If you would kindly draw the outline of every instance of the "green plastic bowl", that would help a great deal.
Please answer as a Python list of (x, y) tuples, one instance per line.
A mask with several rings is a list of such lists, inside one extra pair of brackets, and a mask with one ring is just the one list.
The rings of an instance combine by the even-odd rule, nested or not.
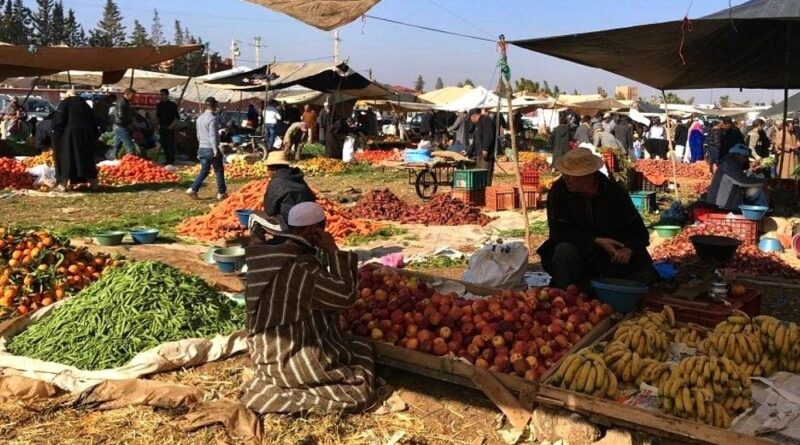
[(656, 232), (661, 238), (671, 238), (677, 235), (681, 230), (681, 226), (663, 225), (658, 226), (654, 226), (653, 228)]
[(107, 231), (103, 232), (97, 233), (94, 237), (97, 243), (102, 246), (116, 246), (121, 244), (126, 232), (120, 231)]

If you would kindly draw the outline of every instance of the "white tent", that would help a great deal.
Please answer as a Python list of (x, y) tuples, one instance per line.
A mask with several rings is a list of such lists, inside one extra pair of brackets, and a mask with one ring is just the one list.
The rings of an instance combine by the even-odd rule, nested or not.
[[(146, 93), (152, 93), (157, 92), (162, 89), (170, 89), (174, 87), (181, 86), (185, 83), (188, 77), (166, 73), (128, 69), (122, 79), (118, 83), (107, 85), (120, 90), (131, 86), (131, 76), (133, 79), (132, 87), (139, 92)], [(98, 71), (76, 71), (65, 71), (42, 77), (42, 79), (66, 84), (81, 85), (85, 85), (95, 87), (99, 87), (103, 85), (103, 73)]]
[(437, 109), (448, 111), (458, 111), (469, 110), (475, 108), (497, 108), (499, 97), (482, 86), (478, 86), (473, 89), (468, 91), (459, 98), (453, 101), (437, 106)]

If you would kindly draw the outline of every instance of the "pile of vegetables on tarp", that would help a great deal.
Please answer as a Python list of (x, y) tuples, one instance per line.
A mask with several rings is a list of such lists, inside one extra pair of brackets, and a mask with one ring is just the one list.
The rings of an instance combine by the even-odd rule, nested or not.
[(424, 205), (419, 206), (405, 202), (389, 190), (374, 190), (365, 195), (349, 212), (352, 217), (380, 220), (387, 220), (410, 224), (414, 223), (430, 225), (442, 225), (451, 226), (472, 224), (485, 225), (491, 221), (490, 217), (482, 213), (479, 208), (469, 206), (457, 199), (441, 194), (435, 196)]
[(99, 180), (99, 184), (113, 186), (139, 184), (172, 183), (180, 181), (180, 179), (178, 175), (168, 170), (164, 167), (150, 160), (132, 155), (126, 155), (115, 165), (101, 165), (98, 170)]
[(51, 313), (13, 338), (8, 346), (9, 351), (16, 355), (69, 365), (88, 370), (114, 368), (126, 363), (137, 354), (166, 342), (192, 338), (209, 338), (219, 334), (227, 335), (244, 328), (244, 310), (196, 276), (188, 275), (166, 264), (146, 261), (123, 264), (103, 275), (101, 279), (72, 298), (53, 308)]

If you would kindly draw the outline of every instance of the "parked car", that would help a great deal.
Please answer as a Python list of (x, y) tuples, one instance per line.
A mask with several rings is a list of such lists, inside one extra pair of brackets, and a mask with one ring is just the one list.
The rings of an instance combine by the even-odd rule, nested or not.
[[(29, 96), (26, 102), (25, 96), (17, 96), (19, 101), (27, 113), (28, 118), (33, 117), (40, 121), (49, 114), (55, 110), (55, 108), (47, 99), (37, 96)], [(5, 110), (9, 104), (12, 96), (8, 95), (0, 95), (0, 110)]]

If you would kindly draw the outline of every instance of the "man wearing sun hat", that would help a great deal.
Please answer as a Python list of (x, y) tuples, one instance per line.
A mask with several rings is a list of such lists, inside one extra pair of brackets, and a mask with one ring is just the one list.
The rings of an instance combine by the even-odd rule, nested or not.
[[(250, 355), (254, 365), (254, 376), (244, 387), (242, 402), (249, 408), (261, 414), (276, 413), (282, 414), (333, 413), (361, 411), (369, 406), (374, 395), (374, 367), (371, 347), (365, 341), (344, 336), (339, 319), (342, 310), (353, 307), (358, 297), (358, 254), (338, 250), (333, 238), (325, 229), (325, 215), (321, 205), (311, 202), (296, 204), (288, 213), (288, 230), (276, 234), (267, 244), (247, 246), (246, 324)], [(330, 260), (329, 270), (315, 256), (318, 249), (323, 251)]]
[(733, 211), (738, 211), (741, 204), (768, 206), (767, 200), (763, 192), (764, 177), (744, 173), (749, 167), (749, 159), (751, 155), (751, 149), (740, 143), (733, 146), (728, 152), (727, 156), (722, 159), (712, 179), (706, 198), (706, 202), (722, 209)]
[(312, 202), (316, 201), (316, 196), (305, 181), (303, 173), (299, 168), (291, 166), (286, 153), (282, 151), (273, 151), (267, 156), (266, 164), (270, 180), (265, 193), (263, 203), (266, 216), (277, 218), (282, 228), (286, 230), (289, 211), (297, 204), (304, 202)]
[(547, 210), (549, 238), (538, 250), (544, 268), (553, 278), (552, 285), (563, 288), (573, 283), (585, 288), (592, 278), (620, 278), (650, 284), (657, 280), (657, 274), (652, 264), (652, 259), (646, 249), (649, 244), (649, 234), (629, 195), (622, 187), (599, 172), (605, 162), (586, 148), (578, 147), (558, 159), (554, 166), (562, 175), (553, 185), (548, 195)]

